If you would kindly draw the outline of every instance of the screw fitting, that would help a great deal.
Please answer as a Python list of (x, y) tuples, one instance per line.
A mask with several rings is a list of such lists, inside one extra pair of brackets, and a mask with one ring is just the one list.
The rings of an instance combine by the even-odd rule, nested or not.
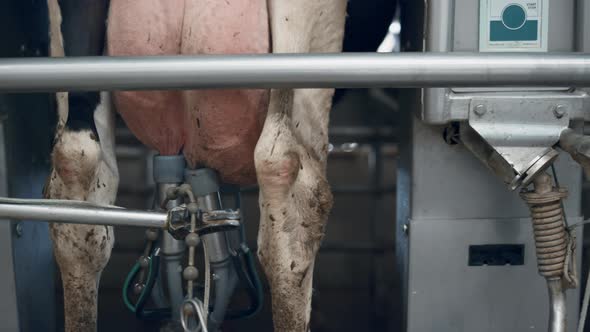
[(487, 107), (485, 106), (486, 105), (480, 104), (476, 106), (475, 105), (474, 112), (476, 115), (481, 117), (482, 116), (487, 112)]

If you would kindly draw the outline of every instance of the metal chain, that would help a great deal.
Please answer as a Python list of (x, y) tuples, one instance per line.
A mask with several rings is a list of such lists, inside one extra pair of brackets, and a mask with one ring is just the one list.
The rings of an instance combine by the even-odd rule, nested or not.
[[(193, 193), (190, 185), (186, 184), (182, 184), (181, 186), (168, 189), (166, 200), (162, 203), (166, 205), (169, 200), (176, 199), (181, 196), (188, 200), (186, 206), (190, 216), (190, 226), (189, 233), (185, 238), (185, 242), (188, 248), (188, 260), (187, 265), (183, 271), (183, 277), (187, 283), (187, 297), (180, 310), (181, 322), (183, 329), (187, 332), (208, 332), (207, 323), (210, 289), (210, 268), (209, 259), (206, 246), (203, 246), (205, 263), (205, 286), (204, 303), (195, 296), (194, 291), (194, 284), (199, 275), (198, 270), (195, 265), (195, 257), (196, 247), (201, 243), (199, 235), (197, 233), (197, 221), (201, 213)], [(190, 321), (191, 317), (199, 322), (196, 327), (192, 328)]]

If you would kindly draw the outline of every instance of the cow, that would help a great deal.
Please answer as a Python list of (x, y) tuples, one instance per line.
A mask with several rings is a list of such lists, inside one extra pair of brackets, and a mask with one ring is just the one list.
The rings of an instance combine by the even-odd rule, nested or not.
[[(88, 201), (103, 205), (113, 204), (116, 196), (118, 176), (114, 152), (114, 113), (116, 109), (134, 134), (146, 145), (165, 155), (183, 154), (191, 167), (210, 167), (217, 171), (224, 182), (241, 185), (258, 182), (260, 189), (259, 203), (261, 215), (258, 243), (258, 256), (270, 284), (274, 326), (276, 331), (309, 331), (314, 263), (332, 204), (332, 197), (326, 177), (329, 114), (334, 89), (274, 89), (268, 90), (227, 90), (167, 91), (100, 93), (56, 93), (58, 120), (52, 158), (52, 170), (45, 189), (45, 197)], [(119, 0), (69, 0), (47, 0), (50, 19), (50, 56), (220, 54), (261, 53), (321, 53), (342, 51), (347, 0)], [(58, 224), (51, 227), (55, 254), (63, 280), (66, 331), (96, 331), (97, 292), (101, 272), (108, 261), (114, 240), (112, 228), (103, 226)]]

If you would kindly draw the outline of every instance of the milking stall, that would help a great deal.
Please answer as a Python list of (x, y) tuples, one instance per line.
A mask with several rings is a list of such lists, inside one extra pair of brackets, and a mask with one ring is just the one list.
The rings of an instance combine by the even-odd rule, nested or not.
[(590, 110), (590, 0), (4, 0), (0, 6), (0, 331), (292, 331), (299, 332), (362, 331), (429, 332), (590, 331), (586, 324), (590, 295), (590, 233), (584, 231), (590, 212)]

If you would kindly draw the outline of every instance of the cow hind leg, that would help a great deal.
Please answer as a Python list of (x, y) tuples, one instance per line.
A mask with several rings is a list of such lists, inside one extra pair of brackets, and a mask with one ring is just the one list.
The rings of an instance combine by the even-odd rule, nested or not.
[[(67, 125), (57, 139), (52, 154), (53, 169), (44, 196), (55, 199), (86, 201), (101, 205), (112, 205), (115, 199), (118, 182), (118, 175), (114, 157), (113, 134), (114, 122), (107, 92), (102, 94), (101, 101), (94, 112), (94, 120), (96, 124), (96, 131), (85, 129), (72, 130)], [(49, 229), (53, 242), (54, 254), (60, 270), (64, 292), (65, 331), (96, 331), (98, 287), (101, 273), (109, 260), (114, 241), (113, 228), (104, 226), (64, 224), (52, 224)]]
[[(61, 93), (56, 95), (58, 118), (55, 142), (52, 153), (52, 170), (44, 193), (47, 198), (86, 201), (102, 205), (114, 204), (118, 182), (118, 175), (114, 153), (114, 119), (108, 93)], [(56, 260), (60, 269), (64, 293), (65, 331), (96, 331), (98, 286), (101, 272), (108, 261), (114, 241), (113, 231), (111, 227), (87, 225), (51, 224), (50, 229)], [(48, 0), (51, 44), (50, 52), (51, 56), (77, 55), (101, 55), (102, 51), (107, 1)]]
[[(255, 150), (255, 163), (260, 192), (261, 219), (258, 240), (258, 255), (270, 284), (275, 331), (309, 331), (312, 285), (314, 264), (332, 204), (332, 197), (325, 174), (326, 169), (328, 138), (327, 132), (333, 89), (301, 90), (278, 89), (271, 92), (269, 109), (262, 133)], [(269, 0), (273, 53), (338, 52), (341, 48), (343, 35), (346, 0), (329, 0), (325, 1), (309, 0), (293, 2), (278, 0)]]
[[(307, 331), (311, 306), (311, 297), (313, 270), (315, 257), (324, 233), (324, 228), (332, 203), (332, 198), (322, 164), (309, 152), (291, 129), (292, 123), (288, 114), (279, 114), (269, 115), (262, 135), (255, 152), (256, 166), (260, 190), (261, 221), (258, 240), (259, 246), (258, 255), (270, 283), (272, 299), (273, 317), (276, 331)], [(292, 104), (293, 90), (272, 91), (275, 97), (271, 97), (271, 109), (282, 108), (277, 103)]]

